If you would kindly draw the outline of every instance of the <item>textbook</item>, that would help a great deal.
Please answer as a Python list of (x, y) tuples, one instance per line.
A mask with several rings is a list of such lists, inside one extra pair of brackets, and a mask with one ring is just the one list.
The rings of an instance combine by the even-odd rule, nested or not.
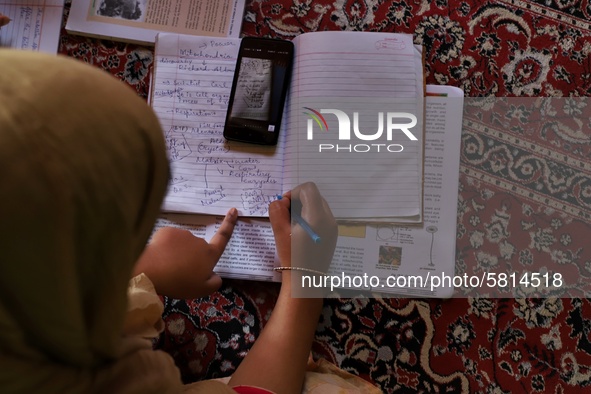
[[(425, 128), (425, 150), (424, 223), (419, 226), (408, 226), (389, 223), (379, 223), (352, 225), (339, 224), (339, 235), (332, 264), (327, 274), (335, 286), (335, 296), (348, 280), (358, 290), (372, 291), (382, 296), (434, 297), (441, 298), (451, 297), (454, 289), (450, 282), (440, 279), (453, 277), (455, 273), (455, 258), (457, 211), (463, 107), (463, 92), (456, 87), (427, 85)], [(265, 281), (281, 281), (281, 275), (273, 270), (278, 264), (271, 225), (267, 219), (240, 217), (231, 239), (215, 270), (221, 277)], [(173, 226), (187, 229), (197, 236), (209, 240), (222, 223), (223, 216), (163, 213), (158, 220), (156, 227)], [(372, 283), (374, 288), (363, 287)]]
[(158, 32), (169, 32), (193, 35), (223, 37), (238, 37), (241, 30), (245, 0), (171, 0), (167, 1), (155, 0), (74, 0), (72, 4), (66, 25), (66, 29), (69, 33), (114, 40), (150, 45), (154, 45)]
[[(300, 35), (293, 40), (295, 51), (291, 82), (277, 146), (264, 146), (225, 140), (222, 134), (240, 40), (160, 33), (156, 42), (151, 104), (159, 118), (164, 132), (172, 171), (171, 183), (162, 209), (171, 212), (224, 215), (230, 207), (236, 207), (241, 217), (267, 217), (269, 203), (299, 183), (314, 181), (339, 221), (388, 222), (419, 224), (423, 222), (424, 112), (425, 89), (421, 48), (413, 45), (412, 35), (368, 32), (314, 32)], [(269, 68), (252, 71), (265, 78)]]

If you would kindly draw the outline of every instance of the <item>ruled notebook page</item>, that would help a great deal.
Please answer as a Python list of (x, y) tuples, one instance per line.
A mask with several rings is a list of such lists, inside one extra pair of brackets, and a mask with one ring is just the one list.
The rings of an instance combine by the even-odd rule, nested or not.
[[(423, 153), (423, 103), (424, 93), (422, 55), (412, 42), (412, 36), (386, 33), (336, 32), (302, 34), (294, 40), (296, 48), (292, 85), (290, 93), (285, 163), (285, 188), (307, 181), (316, 182), (336, 217), (342, 219), (370, 219), (376, 221), (420, 222), (422, 209)], [(401, 130), (392, 130), (391, 139), (386, 138), (387, 111), (417, 114), (418, 122), (412, 132), (418, 141), (411, 141)], [(339, 109), (349, 115), (351, 134), (350, 140), (339, 140), (341, 125), (336, 116), (330, 113), (319, 114), (321, 109)], [(383, 133), (379, 140), (360, 140), (353, 132), (355, 111), (359, 113), (358, 129), (365, 134), (375, 134), (379, 127), (379, 111), (382, 111)], [(308, 139), (311, 126), (312, 140)]]
[(25, 1), (11, 0), (0, 0), (0, 13), (10, 18), (11, 22), (0, 29), (0, 47), (8, 47), (23, 50), (39, 51), (53, 54), (57, 53), (60, 36), (64, 4), (64, 0), (29, 0)]
[(237, 207), (241, 216), (268, 216), (268, 205), (282, 190), (282, 143), (272, 147), (226, 141), (223, 136), (223, 129), (237, 55), (240, 43), (240, 39), (190, 36), (160, 33), (156, 42), (154, 82), (151, 103), (162, 125), (171, 166), (171, 179), (168, 192), (162, 208), (166, 211), (201, 213), (224, 215), (230, 207)]

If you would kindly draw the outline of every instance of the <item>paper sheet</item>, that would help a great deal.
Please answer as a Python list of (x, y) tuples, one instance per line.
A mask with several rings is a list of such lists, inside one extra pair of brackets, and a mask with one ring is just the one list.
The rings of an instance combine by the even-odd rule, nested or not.
[(157, 40), (155, 66), (155, 82), (153, 90), (152, 105), (158, 115), (165, 133), (167, 147), (172, 167), (172, 180), (163, 208), (168, 211), (224, 214), (232, 207), (237, 207), (240, 216), (268, 216), (268, 203), (273, 201), (282, 190), (283, 157), (281, 143), (277, 146), (262, 146), (226, 141), (223, 136), (223, 128), (240, 40), (187, 36), (171, 34), (160, 34)]
[(53, 54), (57, 53), (63, 13), (64, 0), (25, 0), (21, 1), (7, 0), (0, 0), (0, 12), (11, 19), (10, 23), (0, 29), (0, 47), (8, 47), (18, 49), (47, 52)]
[[(386, 218), (390, 221), (412, 218), (415, 223), (421, 220), (423, 141), (423, 97), (422, 58), (409, 35), (350, 32), (322, 32), (300, 35), (293, 40), (296, 49), (289, 107), (288, 132), (285, 153), (285, 184), (289, 188), (306, 181), (314, 181), (331, 207), (336, 218), (357, 220)], [(418, 120), (412, 131), (415, 140), (410, 140), (407, 134), (397, 129), (389, 131), (390, 113), (403, 113), (415, 115)], [(349, 135), (347, 139), (341, 139), (342, 120), (329, 111), (341, 111), (347, 118)], [(322, 117), (326, 123), (317, 126), (313, 119)], [(363, 133), (365, 139), (357, 138), (356, 129)], [(411, 120), (401, 119), (402, 124)]]

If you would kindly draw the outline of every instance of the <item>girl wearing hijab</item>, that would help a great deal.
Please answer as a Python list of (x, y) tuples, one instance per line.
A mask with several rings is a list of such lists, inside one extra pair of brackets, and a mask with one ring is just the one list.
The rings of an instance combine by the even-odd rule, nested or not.
[[(293, 298), (291, 279), (298, 271), (283, 271), (283, 283), (274, 313), (258, 339), (231, 379), (182, 385), (179, 372), (169, 354), (152, 349), (150, 338), (162, 331), (162, 306), (157, 294), (180, 298), (194, 298), (215, 292), (222, 280), (212, 271), (232, 234), (238, 211), (229, 210), (218, 233), (208, 242), (180, 229), (167, 228), (156, 232), (147, 246), (168, 183), (169, 171), (162, 130), (151, 108), (122, 82), (95, 68), (69, 58), (3, 49), (0, 53), (0, 216), (2, 223), (0, 243), (0, 393), (217, 393), (256, 392), (297, 393), (339, 386), (356, 393), (376, 388), (364, 381), (328, 365), (315, 365), (316, 371), (306, 373), (307, 361), (322, 306), (322, 298)], [(303, 230), (290, 227), (290, 200), (302, 201), (302, 215), (315, 227), (330, 253), (320, 264), (327, 268), (336, 242), (336, 226), (331, 212), (313, 184), (304, 184), (270, 205), (270, 217), (282, 266), (291, 267), (291, 241), (314, 249)]]

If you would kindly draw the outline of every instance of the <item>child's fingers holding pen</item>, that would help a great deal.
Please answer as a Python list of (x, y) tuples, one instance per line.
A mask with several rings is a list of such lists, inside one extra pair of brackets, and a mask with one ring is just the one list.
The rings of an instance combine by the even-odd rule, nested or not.
[(290, 197), (292, 195), (287, 193), (282, 196), (277, 196), (276, 200), (270, 203), (269, 208), (269, 216), (275, 240), (278, 257), (282, 266), (291, 266), (291, 229), (290, 208), (291, 204)]

